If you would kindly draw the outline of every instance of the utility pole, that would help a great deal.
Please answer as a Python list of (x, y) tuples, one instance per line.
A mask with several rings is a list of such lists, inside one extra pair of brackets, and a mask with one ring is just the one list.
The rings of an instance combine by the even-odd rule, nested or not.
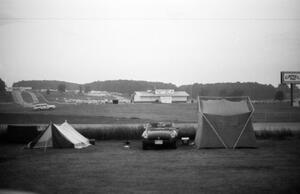
[(193, 85), (192, 83), (191, 90), (191, 102), (193, 102)]
[(292, 82), (290, 85), (290, 103), (292, 107), (293, 105), (293, 91), (294, 85)]
[(282, 73), (281, 71), (281, 84), (290, 84), (290, 104), (293, 108), (294, 96), (293, 98), (294, 89), (294, 85), (299, 84), (300, 84), (300, 71), (296, 72), (298, 71), (291, 71), (287, 72), (283, 71)]

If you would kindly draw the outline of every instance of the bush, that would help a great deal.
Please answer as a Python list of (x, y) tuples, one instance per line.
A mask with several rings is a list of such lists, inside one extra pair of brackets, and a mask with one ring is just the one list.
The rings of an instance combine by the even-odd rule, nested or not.
[(8, 142), (15, 143), (28, 143), (34, 139), (35, 138), (36, 138), (39, 133), (38, 128), (37, 126), (30, 126), (12, 125), (8, 125), (6, 135), (6, 139)]
[(290, 129), (282, 129), (280, 130), (265, 130), (255, 131), (255, 135), (257, 139), (270, 139), (283, 140), (289, 137), (291, 137), (295, 136)]
[(66, 90), (66, 85), (64, 84), (59, 84), (57, 90), (62, 93), (64, 93)]
[(135, 127), (133, 126), (110, 126), (112, 127), (98, 128), (83, 128), (79, 130), (78, 131), (83, 135), (89, 138), (91, 138), (99, 140), (117, 140), (136, 139), (140, 139), (142, 134), (144, 130), (144, 127), (142, 126)]
[(281, 101), (285, 99), (284, 92), (280, 90), (276, 92), (274, 98), (276, 100), (277, 100)]
[[(135, 139), (139, 139), (143, 138), (141, 136), (144, 130), (145, 130), (143, 125), (138, 125), (140, 126), (109, 126), (101, 128), (97, 127), (97, 128), (88, 127), (77, 129), (80, 133), (88, 138), (91, 138), (99, 140), (118, 140)], [(190, 139), (194, 139), (195, 137), (196, 129), (193, 127), (180, 127), (178, 131), (178, 138), (185, 137), (189, 137)]]

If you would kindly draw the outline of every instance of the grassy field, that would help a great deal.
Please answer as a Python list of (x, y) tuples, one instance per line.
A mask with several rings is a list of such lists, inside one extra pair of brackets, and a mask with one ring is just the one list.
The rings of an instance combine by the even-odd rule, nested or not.
[[(46, 121), (41, 118), (48, 118), (47, 123), (51, 120), (54, 122), (59, 122), (62, 120), (70, 120), (71, 123), (106, 123), (113, 122), (120, 119), (126, 122), (139, 123), (144, 122), (144, 120), (154, 120), (167, 121), (193, 123), (197, 122), (197, 104), (116, 104), (118, 105), (110, 104), (93, 105), (85, 104), (78, 105), (64, 104), (57, 104), (57, 108), (52, 111), (42, 111), (36, 112), (29, 108), (24, 108), (15, 104), (0, 104), (0, 123), (43, 123)], [(290, 107), (288, 103), (276, 104), (254, 104), (255, 110), (253, 121), (255, 122), (300, 122), (300, 108), (296, 108)]]
[(31, 96), (28, 92), (21, 92), (21, 95), (23, 99), (26, 103), (33, 103), (33, 100)]
[(300, 139), (290, 139), (281, 141), (267, 140), (258, 140), (258, 149), (239, 149), (235, 150), (211, 149), (197, 150), (190, 146), (181, 146), (176, 150), (141, 150), (141, 141), (131, 141), (131, 149), (123, 148), (124, 142), (120, 141), (97, 141), (95, 146), (80, 150), (70, 149), (61, 149), (35, 150), (22, 149), (21, 145), (1, 144), (0, 149), (0, 188), (9, 189), (31, 191), (39, 193), (145, 193), (273, 193), (300, 193), (299, 183), (300, 177)]
[(0, 103), (12, 103), (13, 102), (13, 98), (10, 92), (5, 92), (7, 93), (2, 94), (4, 93), (0, 93)]

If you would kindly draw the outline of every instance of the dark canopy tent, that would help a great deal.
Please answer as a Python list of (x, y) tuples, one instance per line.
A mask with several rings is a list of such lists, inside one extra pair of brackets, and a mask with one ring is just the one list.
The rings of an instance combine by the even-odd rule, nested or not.
[(195, 143), (198, 148), (227, 148), (248, 147), (256, 147), (256, 142), (251, 119), (254, 111), (254, 109), (250, 100), (249, 97), (222, 97), (224, 98), (216, 97), (198, 97), (198, 129), (196, 133)]

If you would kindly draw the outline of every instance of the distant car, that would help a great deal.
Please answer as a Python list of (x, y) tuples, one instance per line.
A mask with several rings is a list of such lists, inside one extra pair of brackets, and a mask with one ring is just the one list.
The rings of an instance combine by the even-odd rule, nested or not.
[(173, 123), (160, 122), (156, 122), (158, 123), (147, 123), (145, 126), (145, 130), (142, 135), (143, 140), (142, 143), (142, 147), (144, 150), (147, 149), (152, 146), (167, 146), (172, 148), (175, 149), (177, 148), (177, 139), (178, 135), (177, 128), (173, 127)]
[(40, 104), (36, 104), (33, 106), (33, 110), (52, 110), (56, 108), (56, 106), (55, 105), (51, 105), (44, 103)]

